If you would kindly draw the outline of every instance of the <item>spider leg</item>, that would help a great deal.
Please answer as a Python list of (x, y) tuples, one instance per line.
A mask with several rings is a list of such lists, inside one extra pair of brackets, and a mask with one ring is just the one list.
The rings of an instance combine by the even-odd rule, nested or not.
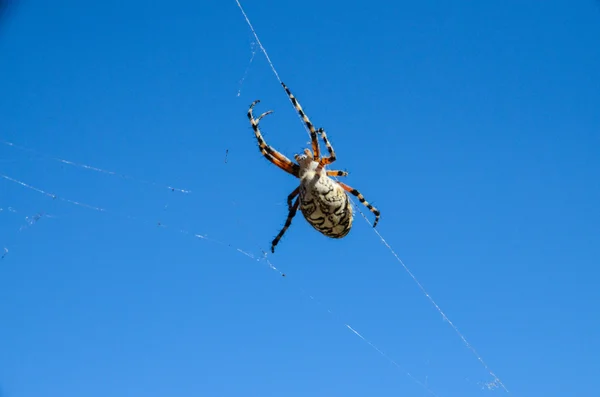
[(348, 175), (348, 172), (344, 171), (336, 170), (326, 170), (326, 175), (329, 176), (333, 176), (344, 177)]
[(287, 199), (288, 209), (290, 212), (292, 209), (292, 202), (293, 198), (297, 196), (299, 194), (300, 186), (298, 186), (293, 192), (289, 194)]
[(376, 217), (373, 227), (375, 227), (376, 226), (378, 222), (380, 217), (380, 213), (377, 209), (367, 202), (362, 194), (357, 190), (341, 182), (337, 182), (343, 189), (358, 198), (358, 200), (370, 210)]
[(284, 226), (282, 229), (272, 242), (272, 245), (271, 250), (273, 254), (275, 250), (275, 247), (284, 234), (291, 224), (293, 218), (296, 214), (297, 210), (299, 206), (300, 198), (298, 197), (293, 205), (290, 207), (288, 216)]
[(320, 159), (319, 164), (319, 168), (321, 168), (326, 165), (332, 164), (336, 160), (336, 156), (335, 152), (328, 139), (325, 130), (321, 128), (316, 132), (321, 135), (321, 137), (323, 140), (329, 153), (329, 157), (324, 157)]
[(296, 110), (299, 114), (308, 128), (310, 132), (311, 142), (315, 161), (320, 161), (320, 150), (318, 141), (317, 136), (317, 132), (315, 128), (303, 110), (301, 106), (297, 100), (293, 95), (286, 85), (282, 81), (282, 85), (289, 97), (292, 103)]
[(271, 162), (280, 168), (294, 176), (298, 177), (298, 171), (295, 169), (298, 167), (295, 163), (291, 165), (293, 166), (291, 170), (289, 169), (287, 164), (275, 158), (270, 154), (265, 151), (261, 150), (261, 152), (265, 158), (266, 158)]
[(255, 119), (253, 115), (253, 107), (261, 101), (257, 100), (250, 105), (248, 112), (248, 116), (258, 142), (259, 149), (265, 158), (283, 170), (297, 177), (298, 176), (299, 166), (295, 164), (285, 156), (267, 144), (266, 143), (260, 131), (259, 125), (260, 119), (273, 112), (271, 111), (265, 112)]

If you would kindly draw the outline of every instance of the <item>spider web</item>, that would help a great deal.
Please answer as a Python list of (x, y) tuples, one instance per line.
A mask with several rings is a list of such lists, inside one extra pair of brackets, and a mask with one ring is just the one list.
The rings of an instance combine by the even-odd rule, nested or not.
[[(162, 222), (129, 213), (121, 213), (111, 210), (109, 206), (84, 200), (71, 196), (67, 197), (52, 187), (30, 182), (30, 180), (20, 178), (11, 173), (0, 172), (0, 177), (5, 183), (9, 183), (39, 194), (49, 201), (62, 203), (107, 216), (112, 216), (128, 219), (153, 228), (157, 228), (204, 243), (213, 244), (232, 251), (253, 262), (271, 270), (279, 277), (285, 277), (286, 282), (295, 282), (294, 276), (286, 273), (282, 270), (285, 266), (276, 265), (260, 247), (257, 253), (247, 247), (241, 248), (227, 240), (210, 237), (206, 230), (201, 231), (178, 227), (174, 224)], [(42, 153), (36, 150), (24, 147), (8, 141), (0, 141), (7, 147), (67, 166), (112, 177), (119, 178), (127, 182), (135, 182), (143, 185), (186, 195), (193, 194), (191, 189), (172, 187), (176, 184), (166, 184), (142, 179), (118, 172), (71, 160)], [(359, 327), (341, 317), (301, 286), (296, 286), (301, 294), (309, 299), (328, 313), (336, 323), (354, 335), (389, 362), (397, 369), (421, 387), (425, 394), (436, 395), (428, 386), (427, 379), (424, 383), (406, 369), (396, 360), (366, 337), (364, 333), (358, 331)], [(20, 207), (3, 207), (2, 215), (18, 215), (20, 219), (25, 218), (16, 232), (25, 232), (38, 223), (54, 217), (43, 210), (23, 212)], [(449, 320), (425, 290), (379, 233), (376, 229), (375, 231), (382, 241), (418, 284), (419, 286), (448, 322)], [(279, 76), (259, 39), (239, 3), (237, 2), (253, 32), (259, 47), (266, 57), (277, 79), (281, 82)], [(4, 252), (3, 256), (5, 264), (9, 258), (9, 245), (0, 244), (0, 251)], [(241, 84), (247, 75), (250, 65), (255, 57), (254, 47), (252, 57), (242, 79)], [(369, 223), (367, 218), (359, 206), (353, 201), (353, 205), (365, 219)], [(492, 387), (500, 381), (491, 383)], [(6, 163), (12, 160), (1, 160)], [(468, 343), (464, 338), (463, 342)]]
[[(423, 381), (416, 376), (403, 365), (370, 339), (357, 327), (338, 314), (318, 298), (296, 282), (294, 276), (289, 274), (272, 260), (263, 248), (258, 247), (258, 253), (247, 247), (241, 247), (226, 240), (211, 237), (205, 230), (200, 231), (182, 228), (172, 224), (112, 210), (103, 205), (94, 204), (70, 197), (64, 196), (58, 192), (37, 184), (21, 179), (0, 171), (0, 180), (33, 192), (54, 203), (63, 203), (89, 211), (108, 216), (129, 220), (148, 227), (157, 228), (197, 241), (218, 246), (222, 248), (236, 253), (247, 259), (272, 271), (287, 282), (293, 283), (302, 296), (308, 299), (327, 313), (332, 320), (358, 338), (423, 390), (424, 395), (438, 396), (431, 388), (428, 375)], [(121, 179), (124, 174), (46, 154), (34, 149), (24, 147), (10, 142), (5, 146), (27, 153), (33, 153), (43, 159), (75, 167), (88, 172), (92, 172)], [(0, 210), (0, 216), (4, 214), (16, 215), (27, 214), (16, 232), (21, 232), (32, 227), (43, 219), (57, 217), (42, 210), (31, 214), (20, 211), (11, 206), (2, 206)], [(129, 183), (134, 182), (162, 189), (168, 185), (128, 176), (125, 180)], [(477, 382), (482, 388), (493, 389), (498, 387), (497, 383), (493, 381), (488, 383)], [(3, 253), (2, 258), (8, 257), (9, 246), (0, 244)], [(172, 190), (172, 192), (186, 192), (191, 195), (191, 189)]]
[[(408, 274), (428, 300), (434, 307), (442, 317), (452, 328), (461, 340), (467, 349), (471, 351), (478, 361), (485, 369), (494, 380), (488, 384), (488, 388), (502, 387), (509, 394), (509, 390), (489, 367), (480, 355), (452, 321), (448, 317), (441, 308), (427, 291), (422, 284), (404, 263), (395, 251), (377, 229), (372, 228), (374, 232), (398, 262)], [(272, 71), (281, 85), (282, 80), (253, 26), (249, 18), (243, 8), (239, 0), (235, 0), (237, 5), (264, 55)], [(354, 207), (362, 216), (365, 221), (371, 226), (373, 226), (362, 210), (351, 197), (349, 197), (352, 202)], [(310, 137), (310, 132), (298, 114), (301, 123)]]
[[(158, 227), (193, 239), (217, 245), (235, 252), (256, 263), (264, 265), (269, 269), (287, 280), (294, 279), (275, 265), (265, 250), (259, 249), (261, 254), (254, 254), (251, 249), (239, 247), (229, 242), (210, 237), (204, 232), (188, 230), (167, 224), (128, 214), (119, 213), (97, 205), (90, 204), (64, 196), (0, 172), (0, 179), (14, 184), (37, 193), (51, 200), (62, 202), (67, 204), (107, 215), (123, 218), (152, 227)], [(298, 291), (305, 297), (327, 312), (330, 317), (340, 325), (357, 337), (415, 383), (422, 388), (426, 395), (439, 396), (430, 387), (408, 371), (393, 358), (370, 340), (354, 326), (344, 320), (320, 300), (301, 286), (297, 286)], [(17, 145), (11, 142), (1, 141), (8, 146), (26, 152), (33, 153), (46, 159), (115, 177), (122, 177), (125, 175), (116, 172), (110, 171), (97, 167), (47, 155), (36, 150)], [(54, 216), (41, 212), (34, 215), (25, 217), (27, 225), (20, 227), (20, 231), (36, 223), (43, 217), (53, 218)], [(157, 187), (164, 187), (165, 185), (128, 176), (124, 178), (129, 181)], [(16, 214), (20, 212), (12, 207), (0, 208), (0, 213), (5, 212)], [(2, 260), (10, 250), (4, 246)], [(177, 191), (188, 193), (192, 191), (185, 189), (178, 189)]]

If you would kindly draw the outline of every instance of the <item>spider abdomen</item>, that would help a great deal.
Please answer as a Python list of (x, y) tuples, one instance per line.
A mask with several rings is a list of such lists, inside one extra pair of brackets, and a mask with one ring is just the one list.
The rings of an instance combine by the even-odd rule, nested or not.
[(342, 187), (327, 176), (314, 173), (310, 173), (302, 178), (299, 192), (300, 198), (300, 209), (308, 223), (321, 233), (326, 236), (333, 238), (341, 238), (347, 235), (351, 229), (353, 218), (352, 206), (346, 193)]

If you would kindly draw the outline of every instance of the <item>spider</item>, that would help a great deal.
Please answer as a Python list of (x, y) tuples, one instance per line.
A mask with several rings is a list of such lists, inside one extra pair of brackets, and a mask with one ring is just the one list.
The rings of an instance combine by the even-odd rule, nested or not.
[[(376, 217), (373, 227), (377, 226), (380, 216), (380, 212), (365, 200), (364, 196), (357, 190), (341, 182), (334, 180), (329, 176), (345, 177), (349, 174), (345, 171), (329, 170), (325, 168), (336, 160), (336, 155), (323, 128), (316, 130), (298, 102), (286, 85), (282, 82), (283, 86), (293, 105), (310, 131), (312, 150), (306, 148), (303, 155), (295, 154), (296, 164), (266, 143), (259, 129), (259, 121), (273, 110), (266, 111), (257, 118), (253, 117), (253, 108), (261, 100), (256, 100), (251, 104), (247, 114), (255, 134), (260, 151), (269, 161), (290, 174), (300, 179), (300, 185), (289, 194), (287, 200), (289, 213), (284, 226), (272, 242), (271, 250), (274, 254), (276, 246), (290, 225), (299, 207), (307, 222), (323, 235), (332, 238), (343, 238), (348, 234), (352, 226), (353, 218), (352, 206), (347, 193), (352, 194), (373, 213)], [(317, 136), (321, 137), (330, 155), (322, 157)]]

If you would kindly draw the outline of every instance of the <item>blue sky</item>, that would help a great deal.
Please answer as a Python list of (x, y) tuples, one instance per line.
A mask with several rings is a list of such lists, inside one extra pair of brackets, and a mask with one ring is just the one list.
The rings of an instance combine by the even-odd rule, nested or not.
[[(4, 397), (81, 396), (417, 396), (463, 397), (508, 394), (501, 388), (485, 388), (493, 379), (359, 214), (349, 236), (333, 241), (315, 232), (299, 214), (274, 254), (267, 257), (279, 271), (238, 251), (259, 257), (282, 226), (287, 214), (285, 199), (298, 182), (261, 157), (246, 116), (249, 103), (261, 98), (258, 111), (275, 110), (261, 123), (267, 142), (290, 157), (307, 146), (307, 134), (262, 54), (258, 50), (235, 1), (150, 3), (135, 0), (127, 2), (19, 2), (0, 28), (0, 139), (30, 150), (0, 143), (0, 173), (59, 197), (55, 199), (0, 177), (0, 247), (9, 251), (0, 262), (0, 392)], [(375, 3), (306, 1), (244, 2), (245, 9), (282, 78), (317, 126), (325, 128), (338, 156), (336, 167), (351, 172), (345, 182), (358, 189), (382, 211), (378, 230), (512, 394), (522, 396), (592, 395), (599, 370), (599, 318), (600, 194), (600, 3), (559, 1), (449, 2), (436, 1)], [(113, 171), (115, 175), (66, 164), (61, 159)], [(382, 351), (385, 357), (346, 327), (347, 323)], [(171, 191), (168, 185), (192, 192)]]

